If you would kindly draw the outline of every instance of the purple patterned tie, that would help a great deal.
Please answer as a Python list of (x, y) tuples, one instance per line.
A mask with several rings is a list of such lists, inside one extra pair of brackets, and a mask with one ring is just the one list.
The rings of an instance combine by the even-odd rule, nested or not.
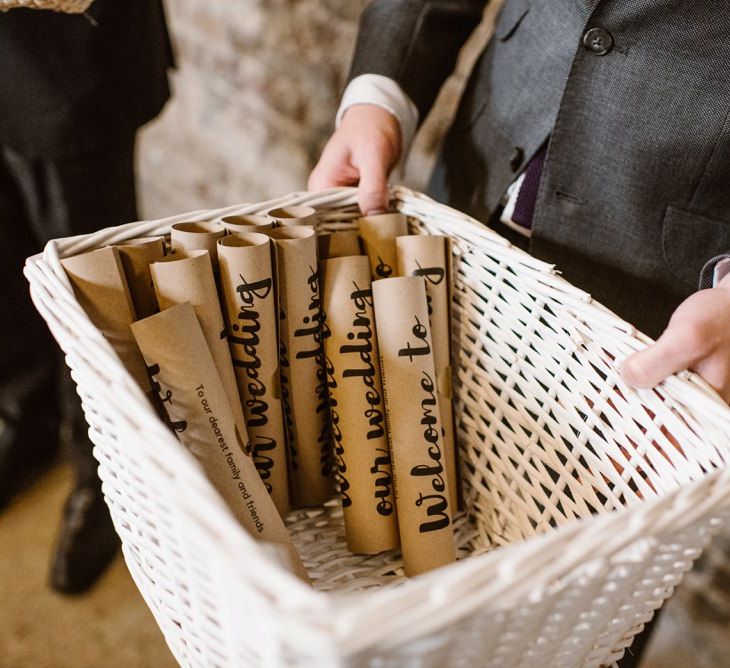
[(525, 171), (525, 176), (517, 197), (514, 210), (512, 217), (513, 222), (526, 228), (531, 229), (540, 182), (547, 148), (547, 144), (544, 144), (538, 151), (529, 162)]

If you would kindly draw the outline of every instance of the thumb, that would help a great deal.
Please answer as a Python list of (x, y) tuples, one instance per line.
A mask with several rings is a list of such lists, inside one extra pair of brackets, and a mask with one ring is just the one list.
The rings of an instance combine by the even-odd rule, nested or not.
[(365, 157), (360, 163), (359, 167), (360, 177), (358, 189), (358, 202), (360, 210), (364, 215), (384, 212), (388, 208), (389, 196), (387, 180), (388, 169), (386, 157), (374, 152)]
[(681, 329), (670, 326), (654, 344), (629, 356), (621, 366), (621, 375), (623, 379), (629, 386), (639, 388), (652, 388), (672, 374), (689, 368), (696, 360), (696, 349), (688, 345)]

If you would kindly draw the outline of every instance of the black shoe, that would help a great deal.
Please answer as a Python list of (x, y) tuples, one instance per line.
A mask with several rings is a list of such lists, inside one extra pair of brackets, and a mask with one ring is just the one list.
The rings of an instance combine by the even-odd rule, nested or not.
[(96, 486), (86, 485), (74, 488), (65, 505), (61, 528), (51, 569), (50, 584), (56, 591), (67, 594), (81, 593), (93, 586), (114, 558), (119, 548), (120, 541), (114, 529), (110, 515), (101, 492)]
[(30, 418), (21, 422), (17, 425), (0, 417), (0, 512), (20, 492), (32, 485), (37, 479), (57, 462), (59, 449), (58, 430), (53, 428), (42, 428)]

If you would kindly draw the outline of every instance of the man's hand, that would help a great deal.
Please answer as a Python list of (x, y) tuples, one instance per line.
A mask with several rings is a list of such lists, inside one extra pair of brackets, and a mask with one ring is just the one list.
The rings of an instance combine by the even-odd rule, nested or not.
[(387, 176), (398, 160), (401, 150), (401, 136), (399, 122), (391, 113), (375, 105), (363, 104), (352, 106), (346, 111), (338, 128), (326, 145), (319, 161), (310, 176), (308, 186), (310, 190), (317, 190), (338, 186), (359, 186), (358, 203), (363, 214), (384, 212), (388, 204)]
[(714, 288), (699, 291), (685, 300), (673, 314), (667, 328), (655, 344), (628, 357), (624, 362), (621, 370), (624, 381), (631, 386), (641, 388), (651, 388), (673, 373), (686, 369), (696, 370), (730, 404), (730, 274)]

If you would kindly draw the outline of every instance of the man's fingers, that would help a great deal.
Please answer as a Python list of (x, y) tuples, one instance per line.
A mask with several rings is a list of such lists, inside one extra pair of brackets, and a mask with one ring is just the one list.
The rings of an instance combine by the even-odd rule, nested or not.
[(331, 141), (326, 147), (318, 163), (310, 175), (308, 182), (308, 190), (315, 191), (340, 186), (350, 186), (357, 185), (359, 177), (358, 172), (350, 163), (350, 153), (347, 147)]
[(318, 163), (309, 177), (308, 188), (313, 191), (337, 186), (358, 185), (358, 204), (363, 214), (376, 213), (387, 210), (389, 198), (387, 176), (390, 168), (388, 152), (381, 142), (375, 141), (368, 143), (344, 141), (341, 136), (336, 134), (327, 145)]
[(329, 188), (343, 186), (352, 186), (357, 185), (358, 178), (356, 173), (350, 173), (345, 170), (327, 169), (322, 169), (316, 168), (310, 175), (307, 186), (309, 191), (317, 191)]
[(307, 186), (309, 191), (317, 191), (325, 189), (332, 186), (332, 178), (323, 168), (322, 170), (319, 163), (312, 172), (309, 177)]
[(389, 198), (387, 179), (388, 170), (384, 156), (374, 153), (360, 161), (360, 177), (358, 189), (358, 202), (361, 212), (366, 215), (370, 214), (381, 213), (387, 210)]
[(696, 341), (691, 341), (692, 333), (685, 332), (683, 328), (670, 326), (656, 343), (641, 351), (634, 353), (625, 360), (621, 367), (621, 374), (625, 382), (630, 386), (640, 388), (652, 388), (672, 374), (689, 368), (701, 355), (700, 347)]
[(730, 403), (730, 358), (726, 355), (713, 356), (694, 366), (693, 369), (718, 392), (725, 402)]

